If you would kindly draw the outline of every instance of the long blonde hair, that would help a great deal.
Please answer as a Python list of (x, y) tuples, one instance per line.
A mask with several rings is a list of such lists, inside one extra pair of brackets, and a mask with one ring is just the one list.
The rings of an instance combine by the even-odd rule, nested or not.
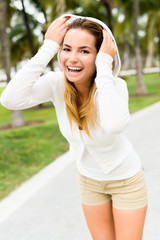
[[(78, 93), (74, 85), (75, 84), (71, 82), (65, 77), (64, 98), (65, 101), (67, 114), (70, 122), (71, 128), (72, 126), (72, 121), (73, 121), (77, 124), (79, 128), (86, 132), (86, 134), (91, 138), (89, 129), (92, 128), (96, 127), (97, 123), (97, 118), (96, 109), (94, 101), (94, 97), (96, 89), (95, 79), (96, 75), (96, 71), (92, 78), (89, 94), (87, 101), (85, 104), (79, 107), (78, 104)], [(98, 24), (89, 20), (80, 18), (75, 20), (69, 25), (68, 31), (71, 29), (77, 29), (77, 28), (88, 31), (90, 33), (95, 37), (96, 41), (96, 48), (98, 53), (100, 47), (103, 40), (102, 27)]]

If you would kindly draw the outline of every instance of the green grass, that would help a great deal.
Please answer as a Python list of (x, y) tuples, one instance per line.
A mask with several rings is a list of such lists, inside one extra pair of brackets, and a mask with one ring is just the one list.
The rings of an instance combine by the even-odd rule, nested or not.
[(147, 96), (140, 97), (135, 95), (136, 93), (136, 77), (134, 76), (128, 76), (126, 80), (129, 92), (130, 97), (129, 101), (129, 105), (130, 113), (132, 113), (143, 108), (148, 106), (156, 102), (160, 101), (160, 75), (157, 73), (153, 74), (148, 74), (143, 76), (147, 91), (149, 95)]
[(29, 178), (36, 173), (45, 166), (52, 162), (56, 158), (68, 150), (68, 144), (61, 134), (58, 128), (57, 123), (52, 122), (44, 124), (16, 129), (4, 131), (0, 131), (0, 200), (4, 197), (21, 183)]
[[(61, 134), (58, 127), (55, 110), (53, 107), (46, 107), (51, 105), (51, 103), (45, 103), (46, 108), (38, 109), (34, 109), (34, 108), (23, 111), (23, 115), (26, 122), (37, 121), (45, 121), (45, 123), (37, 125), (33, 125), (15, 129), (0, 131), (0, 200), (6, 196), (23, 182), (29, 178), (36, 173), (45, 166), (52, 162), (56, 158), (60, 155), (68, 150), (68, 144)], [(129, 104), (129, 108), (131, 113), (138, 110), (143, 108), (160, 100), (160, 78), (158, 74), (149, 74), (144, 76), (146, 86), (149, 94), (152, 95), (141, 97), (135, 97), (136, 81), (134, 76), (127, 77), (126, 81), (128, 86), (130, 97)], [(9, 110), (0, 105), (0, 127), (11, 123), (11, 115)], [(3, 89), (4, 88), (0, 88), (0, 95)]]
[[(155, 73), (153, 74), (149, 74), (143, 75), (144, 80), (148, 93), (160, 94), (160, 77), (159, 73)], [(127, 83), (129, 92), (130, 95), (134, 95), (136, 92), (136, 77), (134, 76), (130, 76), (126, 78)]]
[[(36, 111), (34, 110), (35, 108), (37, 109), (37, 107), (34, 107), (29, 109), (23, 110), (23, 115), (26, 122), (35, 121), (56, 121), (56, 115), (55, 110), (52, 103), (50, 102), (48, 102), (43, 104), (46, 108), (39, 109), (37, 110)], [(2, 127), (4, 125), (11, 124), (11, 115), (10, 110), (7, 109), (0, 104), (0, 126)], [(0, 88), (0, 96), (2, 92), (4, 88)]]
[[(68, 143), (60, 133), (57, 121), (55, 110), (53, 106), (50, 102), (48, 102), (42, 105), (46, 107), (46, 108), (39, 109), (35, 108), (28, 109), (23, 111), (23, 115), (26, 122), (39, 121), (45, 121), (45, 123), (37, 125), (26, 126), (21, 128), (12, 129), (3, 131), (0, 131), (0, 200), (6, 196), (23, 182), (28, 179), (37, 172), (45, 166), (52, 162), (59, 156), (68, 150)], [(11, 123), (11, 111), (7, 109), (0, 105), (0, 127), (7, 125)], [(5, 88), (0, 88), (0, 95), (3, 90)]]

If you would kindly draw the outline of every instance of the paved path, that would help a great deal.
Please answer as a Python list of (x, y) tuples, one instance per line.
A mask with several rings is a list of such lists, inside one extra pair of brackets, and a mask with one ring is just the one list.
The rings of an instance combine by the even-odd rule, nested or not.
[[(74, 162), (69, 160), (67, 153), (41, 171), (36, 175), (26, 182), (9, 196), (0, 202), (0, 240), (91, 240), (91, 238), (86, 225), (81, 207), (78, 187), (77, 170)], [(132, 119), (127, 127), (126, 132), (133, 145), (141, 157), (145, 172), (149, 195), (149, 204), (144, 233), (144, 240), (160, 240), (160, 154), (160, 102), (132, 115)]]

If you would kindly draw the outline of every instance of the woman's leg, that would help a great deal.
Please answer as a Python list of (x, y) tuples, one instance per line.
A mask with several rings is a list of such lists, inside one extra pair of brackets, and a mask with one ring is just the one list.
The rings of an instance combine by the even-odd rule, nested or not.
[(113, 207), (113, 212), (115, 228), (116, 236), (116, 240), (142, 240), (143, 230), (145, 219), (146, 214), (147, 206), (142, 208), (130, 210), (122, 210), (114, 208)]
[(108, 203), (100, 205), (86, 205), (82, 204), (83, 209), (87, 224), (93, 239), (94, 240), (115, 240), (115, 234), (113, 218), (112, 209), (112, 201), (109, 201)]

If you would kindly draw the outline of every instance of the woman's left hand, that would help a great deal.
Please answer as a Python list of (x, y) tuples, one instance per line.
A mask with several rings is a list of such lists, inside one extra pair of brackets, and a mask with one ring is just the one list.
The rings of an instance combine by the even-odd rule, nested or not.
[(107, 30), (104, 29), (103, 32), (103, 41), (101, 46), (99, 52), (102, 52), (108, 54), (114, 59), (114, 57), (116, 53), (117, 49), (116, 51), (116, 47), (115, 44), (110, 35), (107, 31)]

